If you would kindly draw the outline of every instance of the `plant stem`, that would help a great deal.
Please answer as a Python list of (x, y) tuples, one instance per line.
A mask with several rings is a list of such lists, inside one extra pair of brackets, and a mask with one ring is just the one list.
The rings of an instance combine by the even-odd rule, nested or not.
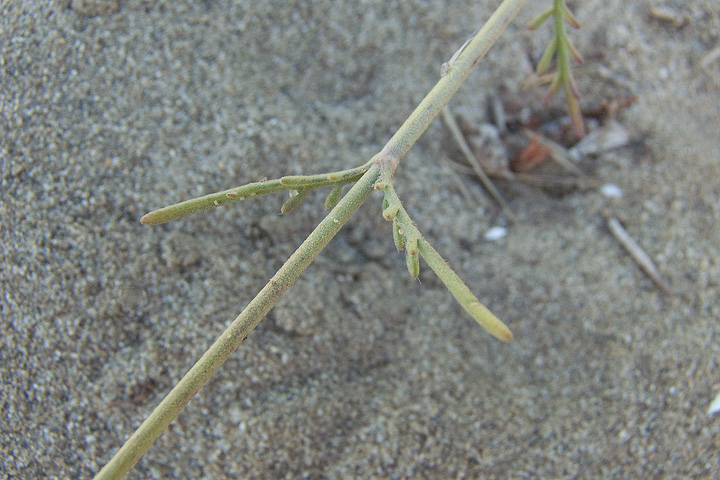
[(196, 213), (244, 200), (248, 198), (269, 194), (285, 190), (299, 188), (308, 188), (312, 189), (344, 184), (356, 180), (361, 177), (370, 166), (369, 161), (368, 164), (355, 168), (326, 174), (302, 176), (288, 176), (277, 179), (250, 183), (242, 186), (191, 199), (156, 210), (145, 215), (141, 219), (141, 223), (149, 225), (156, 225), (179, 219)]
[(556, 54), (557, 64), (557, 81), (563, 83), (568, 104), (569, 112), (574, 133), (580, 138), (585, 137), (585, 128), (582, 120), (582, 116), (579, 103), (579, 94), (573, 77), (570, 59), (571, 51), (576, 53), (578, 57), (577, 59), (580, 63), (582, 59), (577, 52), (571, 45), (565, 26), (565, 22), (569, 15), (577, 29), (579, 25), (570, 12), (567, 7), (564, 0), (554, 0), (554, 7), (553, 18), (557, 48)]
[(95, 480), (118, 479), (134, 465), (180, 412), (196, 393), (246, 338), (249, 334), (329, 242), (357, 209), (362, 205), (372, 191), (380, 170), (379, 166), (372, 166), (348, 192), (335, 207), (320, 223), (266, 285), (155, 409), (102, 470), (96, 475)]
[(419, 252), (427, 263), (470, 316), (480, 325), (497, 338), (503, 341), (513, 341), (513, 335), (509, 328), (482, 304), (462, 280), (452, 269), (432, 246), (422, 237), (418, 242)]

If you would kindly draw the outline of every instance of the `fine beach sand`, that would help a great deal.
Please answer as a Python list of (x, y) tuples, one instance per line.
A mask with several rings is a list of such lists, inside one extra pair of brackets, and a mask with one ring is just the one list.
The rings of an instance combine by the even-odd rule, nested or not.
[[(579, 159), (579, 166), (602, 184), (618, 185), (623, 197), (611, 200), (595, 188), (559, 194), (516, 182), (497, 181), (517, 218), (511, 223), (473, 178), (451, 174), (444, 159), (461, 157), (446, 127), (437, 119), (401, 164), (396, 176), (397, 191), (421, 230), (480, 299), (513, 329), (515, 342), (501, 343), (476, 326), (422, 261), (419, 282), (410, 277), (380, 211), (381, 196), (372, 197), (128, 475), (131, 479), (412, 478), (720, 478), (720, 416), (707, 412), (720, 387), (720, 8), (715, 0), (570, 1), (584, 28), (569, 33), (587, 61), (575, 73), (587, 110), (606, 100), (636, 95), (638, 102), (616, 114), (630, 139), (623, 147)], [(293, 213), (279, 216), (284, 193), (154, 227), (139, 224), (142, 214), (180, 200), (268, 177), (342, 169), (363, 163), (380, 149), (440, 76), (440, 67), (491, 12), (497, 1), (226, 1), (66, 0), (53, 2), (5, 0), (0, 21), (0, 317), (0, 478), (91, 478), (289, 256), (323, 216), (324, 191), (311, 193)], [(487, 100), (503, 95), (541, 114), (544, 86), (522, 89), (550, 37), (549, 24), (532, 33), (524, 27), (550, 0), (528, 5), (452, 100), (453, 110), (470, 133), (489, 121)], [(617, 217), (667, 278), (675, 296), (662, 292), (611, 235), (606, 218)], [(686, 15), (675, 22), (650, 8), (668, 6)], [(508, 235), (497, 241), (485, 240), (486, 231), (504, 225)], [(562, 114), (562, 95), (551, 106)]]

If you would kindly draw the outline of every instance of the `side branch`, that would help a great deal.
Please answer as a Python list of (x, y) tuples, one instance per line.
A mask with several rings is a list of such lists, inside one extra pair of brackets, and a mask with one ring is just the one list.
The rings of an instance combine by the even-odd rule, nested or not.
[(387, 220), (393, 222), (393, 235), (398, 251), (406, 250), (407, 267), (412, 277), (417, 278), (419, 271), (419, 256), (421, 256), (469, 315), (481, 326), (498, 339), (505, 341), (513, 341), (513, 335), (510, 329), (488, 309), (482, 304), (462, 280), (422, 235), (402, 205), (392, 183), (382, 182), (382, 176), (380, 182), (376, 183), (375, 188), (383, 190), (385, 195), (383, 203), (383, 217)]
[(339, 186), (356, 181), (368, 170), (370, 162), (362, 166), (346, 170), (315, 175), (287, 176), (278, 179), (261, 181), (191, 199), (150, 212), (141, 218), (141, 223), (149, 225), (156, 225), (179, 219), (199, 212), (242, 201), (248, 198), (265, 195), (285, 190), (302, 190), (306, 192), (312, 189), (334, 186)]

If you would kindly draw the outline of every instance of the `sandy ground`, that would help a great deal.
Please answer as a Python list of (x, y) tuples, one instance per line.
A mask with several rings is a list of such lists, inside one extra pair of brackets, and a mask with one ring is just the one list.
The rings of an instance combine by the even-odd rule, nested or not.
[[(374, 195), (135, 468), (128, 478), (719, 478), (720, 416), (707, 413), (720, 388), (718, 327), (720, 320), (720, 9), (716, 1), (571, 1), (584, 27), (571, 35), (587, 61), (576, 73), (586, 110), (605, 100), (636, 95), (639, 101), (616, 116), (631, 138), (622, 148), (580, 159), (579, 166), (601, 182), (618, 185), (624, 196), (613, 201), (596, 188), (559, 194), (515, 182), (497, 182), (518, 218), (512, 224), (488, 197), (470, 201), (442, 162), (461, 157), (446, 128), (437, 120), (410, 153), (397, 174), (397, 189), (421, 230), (478, 295), (515, 332), (515, 342), (506, 345), (490, 337), (467, 317), (425, 265), (418, 282), (408, 277), (403, 256), (395, 252), (389, 224), (380, 217), (380, 198)], [(154, 228), (139, 224), (141, 214), (176, 201), (267, 177), (340, 169), (359, 164), (378, 151), (438, 78), (440, 67), (489, 14), (495, 1), (342, 2), (77, 0), (52, 2), (3, 0), (0, 41), (0, 210), (2, 335), (0, 339), (0, 478), (91, 478), (321, 219), (323, 193), (311, 194), (295, 212), (279, 217), (282, 194)], [(533, 34), (523, 26), (550, 1), (531, 2), (451, 103), (469, 131), (488, 122), (487, 101), (502, 94), (541, 114), (542, 88), (520, 90), (550, 37), (549, 26)], [(676, 296), (665, 295), (635, 264), (607, 228), (606, 216), (616, 216), (666, 276)], [(686, 15), (678, 24), (651, 16), (650, 7), (671, 6)], [(483, 238), (492, 226), (507, 226), (508, 235), (497, 242)], [(474, 178), (462, 177), (464, 188), (474, 195), (483, 191)], [(563, 99), (551, 109), (562, 119)]]

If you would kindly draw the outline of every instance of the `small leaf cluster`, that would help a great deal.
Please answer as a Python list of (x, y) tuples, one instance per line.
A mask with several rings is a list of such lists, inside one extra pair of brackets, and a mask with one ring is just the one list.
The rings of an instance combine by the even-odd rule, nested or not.
[(420, 269), (420, 261), (421, 256), (463, 308), (477, 323), (498, 339), (505, 341), (511, 341), (514, 337), (509, 328), (488, 309), (482, 304), (462, 280), (422, 235), (403, 206), (395, 190), (390, 173), (386, 169), (374, 186), (375, 190), (383, 191), (382, 215), (385, 220), (392, 222), (393, 239), (398, 252), (405, 251), (407, 268), (412, 278), (418, 278)]

